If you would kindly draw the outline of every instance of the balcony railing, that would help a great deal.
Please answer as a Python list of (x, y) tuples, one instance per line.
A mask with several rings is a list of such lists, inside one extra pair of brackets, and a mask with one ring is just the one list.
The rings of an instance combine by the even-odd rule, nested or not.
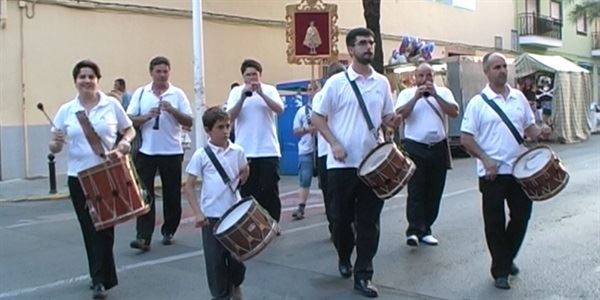
[(562, 38), (562, 21), (545, 16), (542, 16), (535, 13), (523, 13), (519, 15), (519, 36), (539, 36), (561, 40)]
[(592, 49), (596, 50), (600, 49), (600, 32), (592, 32), (591, 36), (592, 38)]

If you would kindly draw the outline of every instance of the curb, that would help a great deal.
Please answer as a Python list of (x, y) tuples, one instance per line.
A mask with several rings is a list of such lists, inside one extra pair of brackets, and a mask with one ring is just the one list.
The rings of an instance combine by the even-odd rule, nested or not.
[(22, 202), (39, 201), (43, 201), (52, 200), (50, 201), (59, 200), (64, 200), (69, 198), (69, 194), (67, 193), (56, 193), (58, 194), (36, 195), (28, 196), (24, 196), (12, 198), (0, 198), (0, 202)]

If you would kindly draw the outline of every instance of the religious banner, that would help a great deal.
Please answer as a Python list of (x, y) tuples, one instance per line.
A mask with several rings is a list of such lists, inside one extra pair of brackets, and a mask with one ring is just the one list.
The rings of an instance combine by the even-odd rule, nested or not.
[(302, 0), (300, 4), (286, 6), (286, 40), (288, 44), (287, 53), (289, 63), (304, 64), (313, 64), (323, 60), (336, 60), (338, 52), (337, 45), (338, 38), (337, 17), (337, 5), (333, 4), (326, 4), (319, 0)]

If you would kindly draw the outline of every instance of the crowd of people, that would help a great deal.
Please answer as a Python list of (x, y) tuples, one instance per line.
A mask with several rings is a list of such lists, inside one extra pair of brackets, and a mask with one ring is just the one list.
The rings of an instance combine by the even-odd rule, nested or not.
[[(155, 223), (154, 178), (158, 174), (162, 182), (163, 223), (160, 231), (163, 245), (171, 245), (180, 223), (183, 161), (182, 130), (194, 125), (205, 130), (208, 136), (207, 146), (196, 150), (185, 170), (186, 176), (183, 193), (193, 212), (196, 226), (201, 227), (208, 285), (213, 299), (242, 299), (241, 286), (246, 275), (246, 265), (234, 258), (215, 237), (214, 226), (225, 212), (243, 198), (253, 197), (276, 222), (281, 220), (281, 202), (279, 196), (279, 169), (281, 153), (276, 128), (276, 116), (284, 111), (284, 105), (276, 87), (262, 82), (263, 67), (258, 61), (246, 58), (239, 67), (243, 83), (231, 87), (225, 107), (210, 107), (202, 117), (202, 124), (194, 124), (190, 103), (184, 92), (169, 81), (171, 65), (167, 58), (159, 56), (149, 62), (150, 83), (137, 88), (130, 96), (122, 78), (115, 80), (114, 90), (107, 94), (99, 90), (100, 67), (90, 59), (78, 62), (72, 70), (77, 96), (61, 106), (55, 117), (49, 148), (54, 154), (69, 145), (69, 191), (84, 239), (94, 299), (106, 299), (107, 291), (118, 284), (113, 252), (114, 227), (96, 231), (86, 207), (86, 200), (77, 177), (78, 172), (100, 163), (105, 159), (94, 153), (74, 113), (84, 111), (101, 140), (117, 155), (128, 155), (137, 132), (141, 140), (134, 163), (142, 185), (150, 193), (150, 212), (137, 218), (136, 235), (130, 247), (145, 252), (151, 249)], [(397, 128), (404, 122), (404, 138), (401, 142), (408, 157), (416, 164), (417, 170), (408, 183), (406, 245), (417, 248), (420, 243), (433, 246), (441, 243), (432, 231), (438, 215), (447, 172), (452, 166), (447, 139), (447, 118), (458, 116), (459, 108), (449, 89), (433, 84), (433, 68), (425, 62), (416, 67), (414, 86), (405, 89), (393, 100), (389, 79), (373, 70), (374, 33), (366, 28), (354, 28), (347, 33), (345, 43), (352, 59), (348, 69), (338, 63), (330, 64), (323, 89), (314, 84), (310, 88), (311, 100), (299, 109), (292, 130), (299, 138), (299, 207), (293, 214), (296, 219), (303, 218), (310, 185), (316, 169), (323, 195), (331, 240), (337, 253), (336, 262), (341, 278), (354, 278), (353, 290), (366, 297), (377, 297), (380, 293), (373, 282), (374, 264), (380, 238), (380, 217), (384, 203), (357, 175), (357, 169), (367, 153), (384, 140), (378, 128)], [(494, 103), (511, 121), (519, 134), (533, 139), (550, 134), (550, 127), (536, 125), (534, 114), (525, 96), (507, 83), (506, 59), (500, 53), (488, 53), (483, 59), (483, 69), (489, 84), (468, 102), (461, 128), (463, 146), (476, 158), (487, 244), (492, 258), (491, 272), (496, 288), (510, 289), (510, 277), (520, 272), (514, 261), (524, 238), (532, 208), (530, 199), (521, 189), (512, 174), (512, 166), (525, 149), (492, 107)], [(510, 210), (508, 223), (504, 211), (505, 202)], [(231, 129), (235, 127), (235, 143), (230, 139)]]

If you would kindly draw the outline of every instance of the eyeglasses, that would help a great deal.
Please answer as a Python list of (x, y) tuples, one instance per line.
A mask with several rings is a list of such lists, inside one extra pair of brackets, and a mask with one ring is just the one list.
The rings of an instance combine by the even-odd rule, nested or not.
[(358, 41), (354, 44), (360, 46), (364, 46), (368, 45), (373, 46), (375, 43), (375, 41), (371, 40), (362, 40)]

